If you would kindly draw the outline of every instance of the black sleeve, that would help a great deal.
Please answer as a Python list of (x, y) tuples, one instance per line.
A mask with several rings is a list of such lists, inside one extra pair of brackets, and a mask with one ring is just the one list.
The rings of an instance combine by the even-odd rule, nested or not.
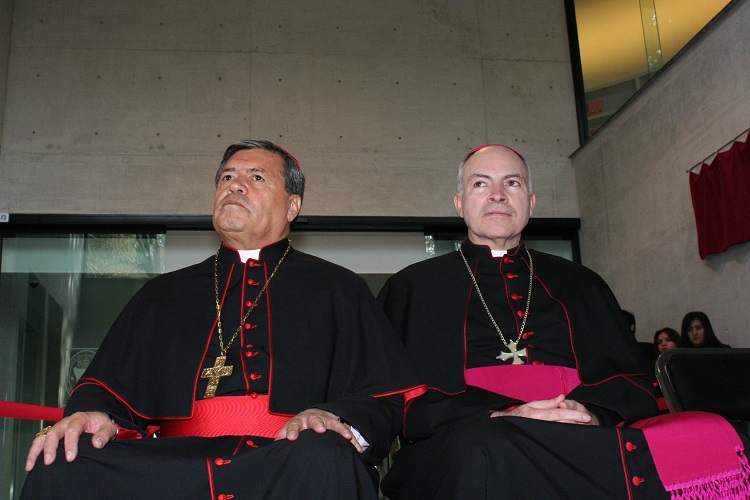
[(333, 413), (357, 430), (367, 442), (369, 446), (361, 456), (366, 463), (373, 465), (379, 464), (390, 451), (392, 441), (400, 433), (403, 414), (403, 397), (399, 394), (390, 396), (382, 397), (371, 397), (365, 396), (344, 398), (333, 402), (319, 404), (314, 407)]
[(146, 434), (147, 421), (131, 412), (127, 407), (108, 391), (96, 383), (88, 383), (84, 380), (77, 385), (64, 410), (64, 416), (69, 416), (77, 412), (88, 412), (99, 411), (108, 414), (118, 426), (137, 432), (145, 438)]
[(403, 435), (410, 441), (418, 441), (427, 438), (445, 426), (460, 422), (469, 423), (488, 419), (493, 411), (501, 411), (522, 404), (522, 401), (511, 398), (469, 385), (466, 391), (455, 395), (448, 395), (435, 390), (431, 390), (410, 402), (406, 410), (406, 422)]

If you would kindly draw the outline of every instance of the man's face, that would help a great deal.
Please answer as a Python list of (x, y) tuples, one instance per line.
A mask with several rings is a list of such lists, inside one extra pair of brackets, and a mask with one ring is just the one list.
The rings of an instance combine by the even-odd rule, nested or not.
[(272, 152), (260, 149), (245, 149), (237, 152), (230, 158), (220, 173), (215, 198), (213, 217), (214, 226), (226, 245), (239, 249), (254, 249), (276, 242), (288, 236), (289, 226), (299, 212), (302, 199), (297, 195), (291, 195), (286, 192), (283, 173), (283, 163), (281, 157)]
[(458, 213), (465, 221), (468, 227), (469, 240), (475, 244), (488, 245), (493, 249), (509, 249), (519, 245), (521, 232), (527, 224), (535, 206), (535, 194), (530, 193), (526, 168), (523, 162), (514, 152), (499, 146), (490, 146), (473, 154), (465, 163), (462, 178), (463, 193), (457, 193), (453, 199)]

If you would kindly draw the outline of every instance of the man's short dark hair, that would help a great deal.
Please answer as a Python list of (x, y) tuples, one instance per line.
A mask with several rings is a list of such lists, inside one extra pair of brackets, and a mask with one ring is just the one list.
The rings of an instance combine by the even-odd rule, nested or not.
[(218, 182), (222, 171), (229, 159), (238, 151), (250, 149), (260, 149), (274, 153), (281, 157), (283, 163), (283, 167), (285, 183), (285, 189), (288, 194), (294, 194), (299, 195), (301, 199), (304, 197), (305, 179), (298, 162), (290, 153), (270, 141), (262, 140), (245, 140), (230, 145), (226, 150), (215, 176), (215, 186), (218, 186)]

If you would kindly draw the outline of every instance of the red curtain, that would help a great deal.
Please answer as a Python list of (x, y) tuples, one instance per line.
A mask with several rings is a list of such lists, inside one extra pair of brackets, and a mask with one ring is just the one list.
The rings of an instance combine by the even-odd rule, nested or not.
[(705, 259), (707, 254), (722, 252), (732, 245), (750, 240), (750, 147), (744, 142), (734, 142), (729, 150), (717, 154), (711, 164), (702, 164), (699, 174), (691, 173), (689, 181), (696, 222), (700, 258)]

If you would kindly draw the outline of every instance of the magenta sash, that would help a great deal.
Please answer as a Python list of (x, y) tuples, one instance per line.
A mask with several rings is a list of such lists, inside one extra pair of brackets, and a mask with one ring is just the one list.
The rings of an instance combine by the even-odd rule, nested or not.
[(673, 499), (721, 499), (750, 498), (749, 469), (743, 445), (735, 429), (722, 416), (704, 412), (691, 411), (657, 416), (636, 422), (629, 427), (643, 430), (661, 481)]
[[(743, 445), (735, 429), (721, 416), (704, 412), (683, 412), (657, 416), (636, 422), (629, 427), (642, 430), (647, 441), (662, 484), (675, 500), (690, 499), (727, 499), (750, 498), (750, 469)], [(526, 402), (554, 398), (562, 394), (568, 394), (582, 382), (575, 369), (546, 365), (502, 365), (469, 369), (464, 372), (467, 385), (478, 387)]]
[(464, 374), (467, 385), (478, 387), (499, 394), (527, 402), (546, 399), (552, 399), (562, 394), (568, 394), (582, 382), (576, 370), (571, 368), (548, 365), (500, 365), (467, 369)]

